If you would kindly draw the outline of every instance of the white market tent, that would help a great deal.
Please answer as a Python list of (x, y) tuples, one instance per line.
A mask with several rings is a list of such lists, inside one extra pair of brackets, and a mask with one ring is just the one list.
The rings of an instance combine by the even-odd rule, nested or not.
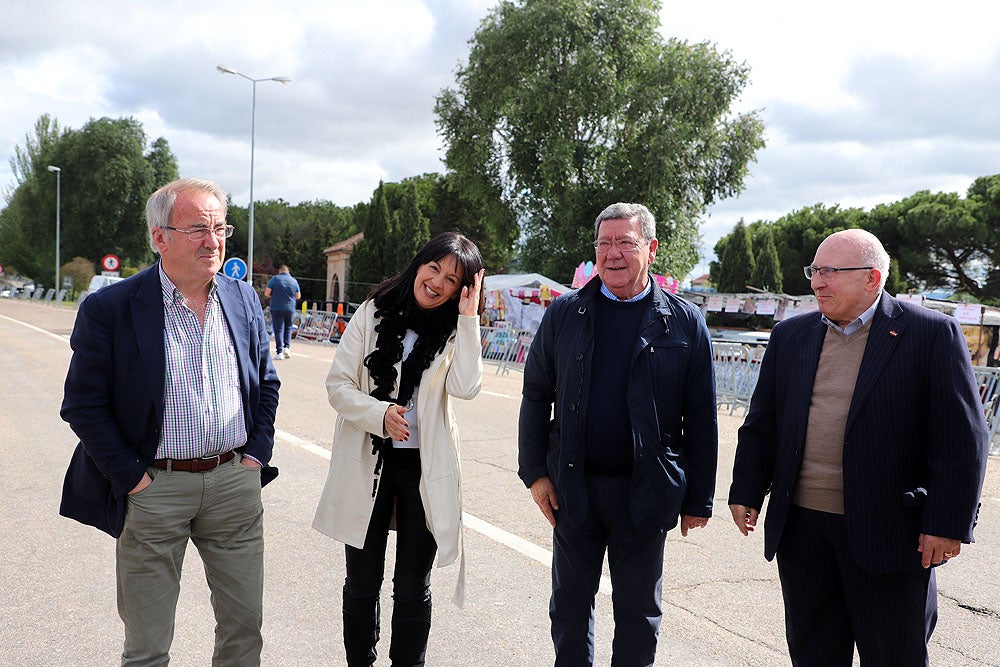
[(571, 288), (563, 285), (541, 274), (535, 273), (525, 273), (521, 274), (508, 274), (486, 275), (485, 280), (485, 289), (489, 291), (494, 290), (524, 288), (538, 288), (543, 285), (547, 285), (553, 290), (563, 293), (570, 292)]
[(494, 302), (492, 295), (502, 292), (502, 298), (495, 299), (504, 303), (503, 319), (512, 327), (532, 331), (536, 329), (544, 311), (544, 306), (525, 297), (533, 293), (537, 298), (540, 286), (547, 286), (551, 291), (553, 297), (569, 292), (571, 289), (541, 274), (533, 273), (523, 274), (503, 274), (486, 276), (484, 280), (487, 294), (487, 307), (492, 309)]

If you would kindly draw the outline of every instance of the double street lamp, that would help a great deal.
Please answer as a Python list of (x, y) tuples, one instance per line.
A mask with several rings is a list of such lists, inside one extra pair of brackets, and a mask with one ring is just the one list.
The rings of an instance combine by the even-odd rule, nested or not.
[(58, 295), (61, 287), (60, 282), (60, 207), (61, 175), (61, 167), (49, 165), (46, 170), (57, 173), (57, 191), (56, 214), (56, 229), (55, 252), (55, 290), (56, 300), (58, 303)]
[(254, 163), (255, 121), (256, 83), (266, 81), (274, 81), (284, 84), (290, 83), (291, 78), (286, 76), (269, 77), (256, 79), (246, 75), (232, 68), (219, 64), (216, 69), (221, 73), (237, 75), (251, 82), (252, 86), (251, 143), (251, 152), (249, 216), (247, 272), (246, 281), (252, 284), (254, 239), (254, 210), (253, 187)]

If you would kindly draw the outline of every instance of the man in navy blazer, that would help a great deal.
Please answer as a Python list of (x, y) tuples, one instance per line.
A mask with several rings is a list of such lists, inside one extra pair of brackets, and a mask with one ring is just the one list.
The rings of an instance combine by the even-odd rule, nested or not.
[(250, 285), (218, 274), (233, 227), (226, 224), (227, 193), (210, 181), (184, 179), (166, 185), (149, 198), (146, 211), (151, 245), (161, 258), (153, 267), (89, 296), (80, 306), (71, 340), (72, 353), (61, 414), (80, 439), (66, 475), (60, 513), (116, 537), (118, 608), (126, 628), (122, 664), (167, 664), (182, 566), (187, 540), (194, 541), (204, 561), (217, 621), (214, 666), (260, 664), (263, 575), (263, 512), (260, 488), (278, 474), (270, 465), (279, 382), (268, 353), (269, 340), (258, 296)]
[(765, 495), (769, 494), (764, 543), (766, 559), (777, 557), (785, 608), (786, 635), (793, 665), (851, 665), (855, 643), (863, 665), (928, 665), (927, 645), (937, 619), (935, 566), (959, 556), (963, 544), (972, 542), (987, 456), (987, 428), (965, 338), (956, 319), (896, 299), (883, 291), (890, 259), (876, 236), (855, 228), (832, 234), (819, 245), (812, 265), (804, 268), (819, 303), (819, 311), (784, 320), (774, 327), (745, 423), (740, 429), (729, 501), (734, 521), (745, 536), (754, 529)]

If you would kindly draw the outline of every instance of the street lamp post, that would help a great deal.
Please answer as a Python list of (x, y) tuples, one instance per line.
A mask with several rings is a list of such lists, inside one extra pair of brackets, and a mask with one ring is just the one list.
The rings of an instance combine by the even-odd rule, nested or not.
[(56, 217), (55, 257), (55, 289), (54, 293), (57, 303), (59, 291), (61, 287), (60, 280), (60, 215), (61, 177), (61, 168), (56, 166), (49, 165), (46, 170), (57, 173), (57, 194)]
[(216, 67), (220, 73), (237, 75), (251, 82), (252, 86), (251, 142), (250, 190), (249, 215), (247, 274), (246, 278), (247, 282), (252, 283), (254, 240), (254, 206), (253, 189), (254, 167), (255, 127), (255, 116), (256, 82), (275, 81), (285, 84), (290, 82), (292, 78), (285, 76), (269, 77), (256, 79), (246, 75), (234, 69), (220, 64)]

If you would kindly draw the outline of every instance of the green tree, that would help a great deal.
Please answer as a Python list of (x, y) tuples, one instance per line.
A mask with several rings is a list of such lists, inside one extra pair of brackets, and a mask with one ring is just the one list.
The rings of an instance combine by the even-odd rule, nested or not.
[(890, 258), (889, 274), (883, 289), (888, 293), (894, 295), (907, 292), (908, 286), (900, 272), (898, 259)]
[(442, 90), (437, 100), (438, 127), (447, 144), (446, 163), (456, 175), (463, 191), (478, 201), (497, 201), (520, 218), (523, 236), (522, 266), (567, 279), (581, 259), (592, 256), (593, 219), (605, 206), (616, 201), (644, 202), (657, 217), (660, 245), (656, 269), (683, 276), (698, 262), (698, 217), (711, 203), (742, 190), (748, 164), (763, 144), (761, 122), (756, 112), (733, 115), (729, 109), (747, 83), (748, 69), (711, 45), (661, 39), (659, 31), (659, 2), (653, 0), (504, 0), (485, 18), (474, 37), (468, 62), (458, 70), (456, 88)]
[(36, 121), (33, 134), (26, 134), (24, 146), (15, 146), (14, 156), (8, 161), (17, 184), (15, 188), (5, 193), (5, 207), (0, 212), (0, 263), (10, 267), (16, 266), (20, 274), (41, 281), (43, 276), (50, 276), (54, 281), (55, 241), (56, 175), (47, 171), (47, 166), (60, 164), (55, 156), (64, 133), (59, 127), (57, 120), (45, 114)]
[(728, 293), (745, 293), (753, 275), (755, 264), (749, 230), (741, 219), (734, 228), (721, 250), (719, 262), (718, 280), (713, 279), (719, 292)]
[(17, 147), (11, 165), (19, 184), (7, 199), (7, 205), (0, 213), (0, 262), (16, 264), (28, 275), (43, 283), (54, 279), (56, 190), (54, 175), (46, 169), (51, 164), (61, 168), (60, 189), (61, 257), (82, 257), (96, 264), (106, 253), (118, 254), (124, 264), (136, 266), (148, 263), (152, 257), (144, 217), (145, 201), (156, 185), (155, 175), (171, 176), (171, 163), (176, 174), (176, 165), (165, 140), (155, 141), (148, 156), (144, 153), (147, 139), (140, 123), (131, 118), (91, 120), (78, 130), (60, 130), (57, 121), (43, 115), (36, 123), (34, 136), (28, 136), (24, 148)]
[(85, 258), (81, 257), (76, 257), (72, 260), (62, 265), (60, 269), (60, 275), (64, 277), (70, 277), (72, 281), (72, 290), (74, 294), (89, 288), (90, 280), (96, 275), (94, 264)]
[(430, 239), (429, 222), (419, 209), (416, 183), (411, 181), (404, 186), (404, 195), (401, 207), (394, 212), (393, 236), (394, 240), (392, 244), (396, 251), (393, 274), (400, 272), (405, 268), (416, 254)]
[(390, 244), (392, 233), (388, 208), (385, 196), (384, 183), (380, 182), (367, 209), (364, 228), (364, 240), (356, 246), (351, 258), (348, 291), (351, 301), (362, 301), (374, 285), (393, 274), (392, 269), (396, 258)]
[(166, 139), (161, 137), (155, 140), (151, 146), (151, 150), (147, 153), (146, 158), (153, 170), (153, 186), (154, 190), (179, 178), (179, 170), (176, 158), (173, 154)]
[(781, 293), (783, 283), (779, 259), (770, 225), (761, 225), (752, 230), (752, 235), (754, 267), (751, 276), (750, 285), (776, 293)]

